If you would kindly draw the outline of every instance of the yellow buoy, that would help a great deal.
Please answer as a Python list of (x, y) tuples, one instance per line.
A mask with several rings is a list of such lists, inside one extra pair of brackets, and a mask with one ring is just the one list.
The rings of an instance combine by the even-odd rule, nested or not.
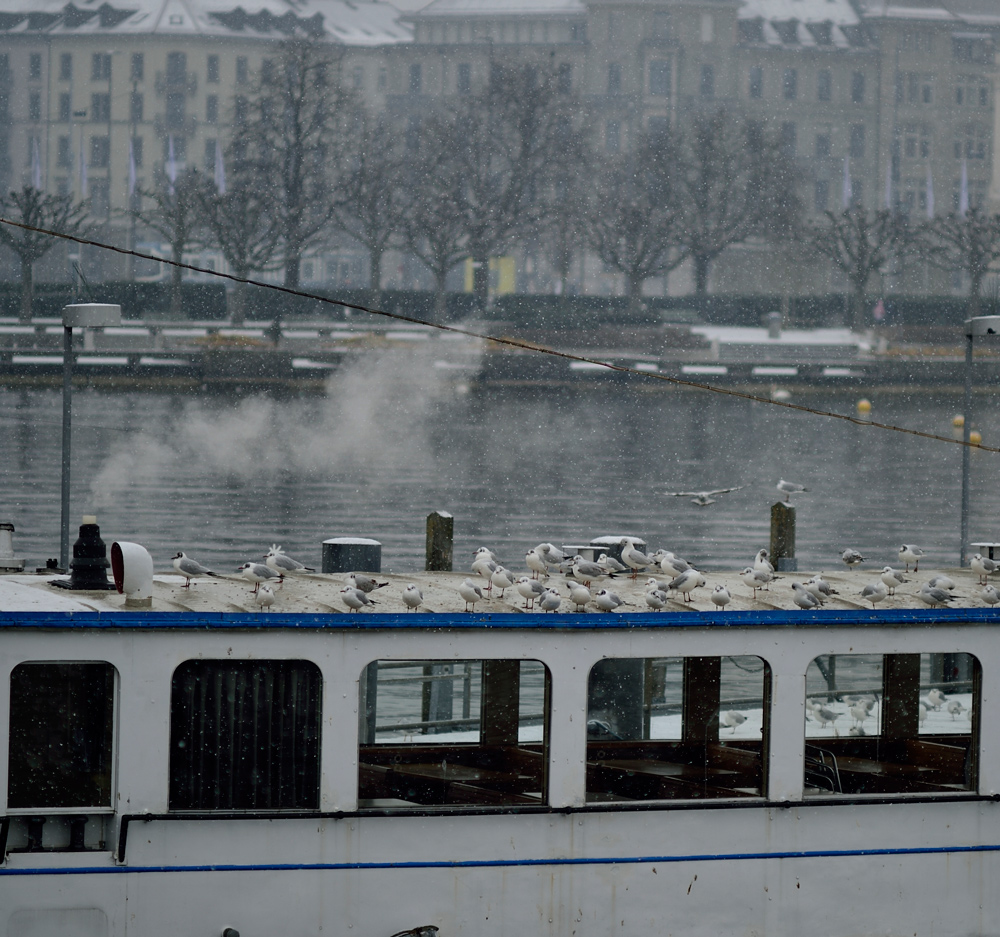
[(872, 409), (872, 403), (867, 399), (863, 398), (857, 402), (856, 406), (858, 413), (869, 413)]
[(980, 432), (976, 430), (972, 430), (969, 435), (969, 440), (971, 444), (976, 445), (980, 445), (982, 442), (982, 436)]
[(965, 419), (963, 415), (960, 414), (953, 417), (952, 423), (953, 427), (958, 428), (964, 428)]

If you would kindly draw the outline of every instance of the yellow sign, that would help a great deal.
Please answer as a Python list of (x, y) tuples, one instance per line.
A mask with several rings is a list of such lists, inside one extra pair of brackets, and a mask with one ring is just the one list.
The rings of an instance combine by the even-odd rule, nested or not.
[[(489, 280), (490, 292), (494, 295), (502, 295), (516, 292), (516, 266), (514, 257), (504, 256), (489, 258)], [(474, 288), (474, 263), (472, 258), (467, 258), (464, 265), (464, 292), (472, 292)]]

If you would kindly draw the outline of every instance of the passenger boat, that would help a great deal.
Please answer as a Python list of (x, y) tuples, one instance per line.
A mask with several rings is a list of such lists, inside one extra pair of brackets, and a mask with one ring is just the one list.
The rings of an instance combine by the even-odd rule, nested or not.
[(0, 750), (0, 935), (12, 937), (128, 937), (430, 934), (451, 935), (718, 935), (995, 934), (1000, 926), (1000, 747), (982, 725), (1000, 695), (1000, 629), (993, 609), (768, 610), (559, 615), (477, 612), (331, 614), (322, 597), (336, 592), (320, 577), (287, 586), (321, 611), (260, 612), (235, 609), (233, 582), (208, 580), (184, 590), (174, 577), (157, 577), (151, 597), (53, 590), (46, 576), (0, 576), (0, 723), (9, 733)]

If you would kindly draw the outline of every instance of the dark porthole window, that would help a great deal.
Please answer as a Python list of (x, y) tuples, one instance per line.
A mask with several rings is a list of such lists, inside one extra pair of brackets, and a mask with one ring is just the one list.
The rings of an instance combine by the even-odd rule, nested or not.
[(319, 800), (319, 771), (322, 680), (318, 667), (302, 660), (266, 661), (194, 660), (182, 663), (175, 671), (172, 679), (169, 807), (176, 810), (249, 810), (318, 809)]
[(8, 806), (15, 809), (111, 807), (112, 801), (113, 734), (115, 671), (109, 663), (65, 663), (34, 662), (17, 665), (10, 674), (10, 713)]

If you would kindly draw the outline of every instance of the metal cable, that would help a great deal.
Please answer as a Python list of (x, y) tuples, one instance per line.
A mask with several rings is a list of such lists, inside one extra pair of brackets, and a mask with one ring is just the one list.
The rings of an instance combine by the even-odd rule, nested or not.
[(661, 381), (665, 383), (737, 398), (847, 422), (859, 426), (886, 430), (993, 453), (1000, 453), (1000, 447), (994, 447), (840, 413), (819, 409), (744, 392), (641, 370), (623, 365), (618, 365), (513, 338), (488, 335), (452, 325), (436, 323), (397, 313), (392, 313), (283, 286), (221, 272), (132, 250), (77, 236), (34, 226), (0, 217), (0, 223), (25, 230), (137, 258), (156, 262), (238, 283), (259, 287), (314, 301), (465, 336), (523, 350), (602, 367), (609, 370)]

